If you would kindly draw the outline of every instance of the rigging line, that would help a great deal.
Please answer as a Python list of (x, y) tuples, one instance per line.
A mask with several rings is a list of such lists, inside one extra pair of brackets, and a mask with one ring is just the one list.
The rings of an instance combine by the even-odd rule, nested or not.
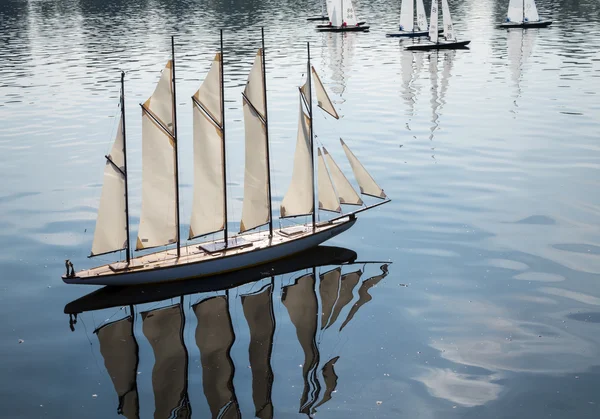
[(85, 331), (86, 337), (87, 338), (90, 345), (90, 350), (99, 373), (102, 374), (102, 371), (99, 365), (97, 357), (95, 352), (93, 349), (93, 344), (89, 336), (88, 330), (84, 319), (81, 315), (80, 320), (83, 325)]

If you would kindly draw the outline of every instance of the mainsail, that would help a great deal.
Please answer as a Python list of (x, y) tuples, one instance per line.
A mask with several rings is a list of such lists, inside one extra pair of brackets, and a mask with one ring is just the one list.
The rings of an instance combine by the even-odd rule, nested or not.
[(155, 362), (152, 374), (152, 384), (154, 392), (155, 406), (154, 419), (173, 418), (191, 418), (191, 410), (187, 390), (188, 366), (188, 355), (183, 339), (183, 333), (185, 322), (181, 304), (157, 309), (141, 313), (143, 321), (143, 332), (151, 345), (154, 353)]
[(225, 194), (223, 157), (224, 151), (223, 143), (222, 96), (221, 98), (222, 72), (221, 54), (217, 53), (206, 78), (199, 89), (192, 98), (193, 116), (194, 172), (194, 182), (193, 203), (189, 235), (190, 239), (199, 236), (223, 230), (225, 226)]
[(349, 161), (355, 177), (358, 183), (362, 194), (373, 196), (379, 198), (386, 198), (386, 194), (384, 192), (377, 184), (371, 176), (341, 138), (340, 137), (340, 142)]
[(438, 6), (439, 4), (438, 0), (432, 0), (431, 5), (430, 23), (429, 30), (429, 38), (431, 42), (436, 43), (438, 42), (438, 19), (439, 10)]
[(319, 209), (335, 212), (341, 212), (340, 201), (337, 195), (328, 172), (327, 168), (320, 149), (319, 147), (318, 152), (318, 189)]
[(414, 31), (414, 0), (402, 0), (401, 6), (400, 21), (400, 31)]
[(328, 322), (332, 312), (335, 303), (337, 299), (340, 285), (341, 268), (337, 268), (320, 275), (319, 293), (321, 298), (321, 329), (324, 329)]
[(269, 184), (269, 174), (267, 154), (267, 144), (266, 105), (263, 60), (263, 50), (259, 48), (243, 94), (243, 106), (245, 130), (245, 158), (244, 195), (242, 211), (241, 232), (255, 228), (267, 223), (271, 220), (270, 207)]
[(119, 402), (117, 412), (129, 419), (135, 419), (139, 418), (139, 403), (136, 380), (137, 380), (138, 356), (138, 346), (135, 338), (133, 334), (133, 319), (130, 315), (129, 317), (104, 325), (95, 331), (98, 337), (100, 345), (100, 351), (103, 357), (105, 366), (117, 393)]
[(119, 120), (118, 130), (110, 153), (106, 158), (102, 191), (91, 254), (93, 256), (125, 249), (127, 245), (126, 180), (123, 129), (123, 118)]
[(359, 309), (364, 305), (369, 302), (372, 298), (370, 294), (368, 293), (369, 289), (376, 285), (386, 276), (388, 272), (387, 265), (381, 265), (382, 274), (372, 277), (364, 281), (358, 291), (359, 299), (353, 306), (350, 311), (346, 319), (341, 326), (339, 330), (340, 331), (351, 321)]
[(307, 274), (297, 279), (294, 284), (283, 288), (282, 301), (288, 311), (290, 318), (296, 329), (297, 336), (304, 353), (303, 376), (305, 384), (300, 403), (300, 412), (303, 413), (309, 412), (311, 407), (316, 401), (320, 392), (320, 384), (316, 376), (316, 371), (319, 361), (319, 351), (316, 344), (316, 337), (318, 313), (318, 304), (315, 292), (315, 277), (311, 274)]
[(193, 306), (198, 322), (196, 333), (196, 342), (199, 349), (201, 358), (203, 387), (213, 418), (237, 418), (241, 417), (238, 404), (233, 385), (234, 365), (230, 355), (230, 351), (235, 339), (229, 311), (227, 296), (218, 296), (205, 299)]
[(536, 3), (535, 5), (535, 0), (524, 0), (524, 17), (526, 21), (540, 21), (539, 16), (537, 10)]
[(523, 8), (524, 4), (524, 0), (510, 0), (509, 3), (507, 15), (507, 20), (511, 22), (522, 22), (524, 15), (524, 10)]
[(326, 112), (335, 118), (339, 120), (339, 116), (332, 103), (314, 67), (312, 67), (312, 74), (314, 77), (316, 94), (317, 98), (318, 106)]
[(356, 26), (358, 22), (356, 16), (353, 5), (351, 0), (341, 0), (342, 16), (343, 21), (349, 26)]
[(339, 167), (325, 148), (323, 146), (323, 153), (334, 185), (341, 204), (358, 205), (363, 205), (363, 201), (354, 189)]
[(449, 7), (448, 0), (442, 0), (442, 10), (444, 30), (444, 36), (446, 40), (456, 40), (455, 36)]
[(423, 0), (416, 0), (417, 8), (417, 25), (419, 30), (422, 31), (427, 31), (428, 27), (426, 14), (424, 5)]
[(152, 96), (142, 106), (142, 207), (136, 249), (140, 250), (175, 243), (178, 237), (176, 196), (177, 188), (175, 166), (176, 168), (176, 156), (174, 130), (173, 90), (172, 69), (172, 61), (169, 61)]
[(249, 357), (252, 374), (252, 393), (255, 409), (255, 416), (261, 419), (273, 419), (273, 407), (271, 396), (274, 377), (270, 361), (271, 359), (275, 329), (275, 320), (272, 297), (272, 285), (268, 284), (256, 293), (241, 296), (244, 315), (248, 323), (250, 334)]
[(306, 115), (302, 107), (302, 102), (300, 99), (299, 108), (299, 114), (297, 140), (293, 167), (291, 184), (286, 194), (283, 199), (280, 209), (281, 217), (285, 217), (311, 214), (314, 209), (313, 192), (312, 157), (310, 127), (310, 120), (308, 115)]

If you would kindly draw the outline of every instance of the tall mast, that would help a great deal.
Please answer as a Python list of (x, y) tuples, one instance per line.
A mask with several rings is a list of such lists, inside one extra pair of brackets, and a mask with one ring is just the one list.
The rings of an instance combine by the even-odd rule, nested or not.
[(123, 142), (124, 164), (125, 197), (125, 204), (126, 226), (126, 245), (127, 249), (126, 258), (128, 265), (130, 262), (131, 257), (130, 236), (129, 218), (128, 197), (128, 187), (127, 164), (126, 141), (125, 111), (124, 78), (125, 74), (123, 70), (121, 73), (121, 109), (122, 131)]
[(307, 44), (308, 59), (307, 66), (308, 96), (308, 101), (310, 124), (309, 123), (310, 131), (310, 140), (311, 162), (311, 171), (312, 199), (312, 206), (313, 204), (312, 218), (313, 232), (315, 231), (316, 225), (316, 217), (317, 207), (315, 204), (315, 181), (314, 158), (314, 150), (313, 127), (313, 119), (312, 96), (311, 66), (310, 59), (310, 44), (308, 41)]
[(221, 53), (220, 68), (220, 75), (221, 83), (220, 87), (221, 91), (221, 122), (222, 144), (222, 156), (223, 178), (223, 185), (224, 191), (223, 196), (224, 204), (224, 247), (227, 248), (228, 242), (228, 227), (227, 204), (227, 193), (226, 170), (226, 159), (225, 124), (225, 110), (224, 87), (224, 66), (223, 59), (224, 61), (223, 50), (223, 28), (220, 31), (220, 49)]
[(522, 22), (525, 23), (525, 0), (523, 0), (522, 15), (523, 13)]
[(175, 152), (175, 184), (176, 216), (177, 249), (177, 257), (179, 258), (181, 254), (180, 243), (180, 227), (179, 204), (179, 185), (178, 162), (178, 149), (177, 128), (176, 105), (175, 61), (174, 36), (171, 37), (172, 57), (172, 92), (173, 104), (172, 102), (173, 110), (173, 133)]
[(267, 171), (268, 198), (269, 224), (269, 234), (271, 238), (273, 235), (272, 204), (271, 199), (271, 180), (270, 167), (269, 146), (268, 123), (267, 99), (266, 78), (265, 52), (264, 33), (264, 27), (261, 27), (262, 53), (262, 64), (263, 86), (264, 92), (263, 90), (265, 108), (265, 112), (264, 116), (265, 122), (266, 149)]

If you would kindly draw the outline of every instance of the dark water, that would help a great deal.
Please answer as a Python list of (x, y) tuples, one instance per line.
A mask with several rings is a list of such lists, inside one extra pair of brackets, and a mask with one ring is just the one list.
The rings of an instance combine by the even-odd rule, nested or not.
[[(600, 416), (600, 145), (600, 3), (596, 0), (537, 1), (540, 16), (555, 20), (548, 29), (509, 32), (492, 27), (503, 19), (508, 1), (479, 0), (449, 1), (459, 38), (472, 40), (470, 51), (410, 54), (384, 33), (398, 28), (398, 1), (356, 1), (357, 14), (373, 26), (369, 34), (318, 34), (304, 18), (321, 12), (317, 2), (150, 0), (0, 0), (0, 247), (0, 317), (0, 407), (4, 418), (116, 418), (120, 392), (127, 407), (137, 397), (140, 417), (188, 416), (207, 417), (221, 406), (224, 417), (254, 417), (252, 374), (270, 393), (275, 417), (470, 418), (595, 418)], [(305, 42), (310, 40), (313, 60), (342, 118), (338, 121), (319, 117), (314, 123), (318, 137), (336, 156), (336, 137), (344, 137), (394, 202), (362, 215), (353, 229), (326, 244), (347, 249), (306, 257), (272, 271), (241, 274), (214, 286), (221, 289), (150, 290), (132, 295), (109, 295), (107, 300), (118, 307), (83, 312), (71, 332), (64, 306), (95, 288), (65, 285), (60, 281), (65, 257), (73, 260), (77, 269), (99, 263), (85, 258), (89, 253), (104, 161), (116, 123), (120, 68), (127, 71), (127, 100), (133, 227), (137, 225), (140, 206), (141, 159), (139, 104), (149, 96), (169, 55), (170, 34), (177, 37), (179, 123), (181, 143), (182, 220), (189, 220), (191, 201), (191, 95), (202, 81), (218, 44), (218, 28), (225, 28), (225, 52), (230, 210), (235, 221), (240, 217), (243, 177), (243, 130), (240, 94), (258, 45), (260, 26), (265, 25), (275, 201), (280, 201), (289, 182), (295, 135), (297, 90), (305, 67)], [(241, 295), (272, 290), (273, 312), (274, 330), (262, 323), (252, 339)], [(118, 350), (101, 348), (95, 328), (127, 317), (134, 302), (133, 339), (117, 339)], [(340, 284), (335, 268), (347, 279), (360, 270), (350, 301), (338, 306), (338, 317), (329, 328), (320, 329), (335, 308), (323, 284)], [(101, 296), (83, 301), (83, 309), (109, 305)], [(171, 312), (163, 327), (145, 326)], [(213, 346), (213, 352), (197, 342), (197, 331)], [(253, 370), (248, 352), (251, 341), (257, 354)], [(199, 319), (197, 309), (215, 303)], [(340, 265), (347, 260), (382, 262)], [(122, 385), (116, 391), (111, 376)]]

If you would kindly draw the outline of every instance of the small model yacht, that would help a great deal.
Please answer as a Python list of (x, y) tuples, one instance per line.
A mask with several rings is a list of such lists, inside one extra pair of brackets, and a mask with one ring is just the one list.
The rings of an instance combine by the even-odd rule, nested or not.
[(551, 20), (540, 20), (535, 2), (535, 0), (510, 0), (506, 20), (497, 27), (506, 28), (523, 28), (542, 27), (546, 27), (553, 23)]
[(448, 0), (442, 0), (442, 13), (444, 30), (443, 39), (440, 38), (438, 31), (439, 0), (432, 0), (429, 34), (429, 41), (424, 43), (418, 43), (404, 47), (408, 50), (426, 50), (449, 49), (458, 49), (465, 48), (471, 41), (459, 41), (456, 39), (450, 12), (448, 4)]

